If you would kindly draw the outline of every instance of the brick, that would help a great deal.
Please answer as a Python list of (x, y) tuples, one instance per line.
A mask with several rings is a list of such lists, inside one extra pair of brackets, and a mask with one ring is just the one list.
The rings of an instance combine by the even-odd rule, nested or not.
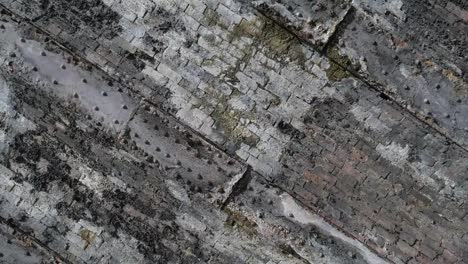
[(418, 249), (417, 251), (416, 249), (405, 242), (401, 240), (400, 239), (397, 243), (397, 247), (406, 255), (411, 257), (415, 257), (418, 253)]

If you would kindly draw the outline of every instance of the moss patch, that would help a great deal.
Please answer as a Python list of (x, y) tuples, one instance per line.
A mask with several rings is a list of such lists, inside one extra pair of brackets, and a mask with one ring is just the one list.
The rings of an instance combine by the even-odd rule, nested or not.
[(349, 69), (355, 72), (359, 71), (361, 65), (353, 64), (349, 58), (340, 54), (338, 49), (335, 45), (326, 50), (327, 52), (327, 57), (331, 60), (329, 69), (326, 70), (327, 76), (330, 80), (336, 81), (340, 81), (344, 79), (352, 76), (351, 72), (347, 69)]
[(254, 115), (251, 113), (246, 113), (230, 109), (230, 107), (227, 107), (227, 104), (219, 103), (215, 109), (212, 115), (213, 119), (216, 120), (216, 123), (223, 132), (227, 136), (237, 144), (242, 142), (250, 146), (254, 146), (260, 141), (259, 137), (246, 128), (239, 125), (241, 118), (251, 119)]
[(299, 65), (303, 66), (306, 60), (306, 57), (303, 51), (303, 46), (297, 38), (289, 32), (277, 24), (262, 16), (259, 16), (251, 21), (243, 20), (239, 25), (235, 26), (230, 36), (232, 40), (239, 39), (242, 37), (248, 37), (253, 39), (254, 41), (253, 47), (259, 46), (264, 47), (272, 54), (266, 54), (266, 55), (274, 58), (285, 59), (287, 58), (292, 61), (296, 61)]

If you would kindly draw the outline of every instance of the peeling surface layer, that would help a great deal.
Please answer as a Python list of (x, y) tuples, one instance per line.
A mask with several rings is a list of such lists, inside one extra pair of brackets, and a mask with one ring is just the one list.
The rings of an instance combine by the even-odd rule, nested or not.
[(464, 263), (468, 257), (468, 170), (467, 39), (468, 7), (464, 1), (450, 0), (413, 1), (401, 0), (375, 1), (357, 0), (313, 1), (175, 0), (37, 0), (0, 0), (0, 238), (13, 242), (0, 244), (0, 262), (14, 263), (256, 263)]

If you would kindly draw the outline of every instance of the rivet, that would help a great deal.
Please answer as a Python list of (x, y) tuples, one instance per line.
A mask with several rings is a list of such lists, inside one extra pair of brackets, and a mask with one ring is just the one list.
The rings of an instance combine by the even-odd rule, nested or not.
[(150, 142), (147, 140), (145, 140), (145, 144), (148, 145), (150, 145)]
[(86, 115), (86, 117), (89, 121), (90, 120), (93, 118), (89, 115)]
[(58, 83), (58, 81), (57, 80), (53, 80), (53, 84), (57, 85)]
[(129, 108), (125, 105), (122, 105), (122, 108), (126, 110), (127, 109)]
[(450, 118), (450, 114), (446, 113), (448, 114), (445, 114), (446, 119), (447, 118)]
[(137, 138), (139, 138), (139, 135), (136, 133), (134, 133), (134, 137)]
[(65, 70), (66, 68), (66, 67), (63, 63), (61, 66), (61, 69)]
[(76, 92), (73, 94), (74, 98), (79, 98), (78, 92), (77, 94)]
[(424, 102), (425, 104), (429, 104), (430, 103), (428, 99), (424, 99)]
[(172, 156), (168, 153), (166, 153), (165, 157), (168, 158), (170, 158)]
[(107, 96), (108, 94), (104, 91), (103, 93), (102, 91), (102, 96)]
[(84, 83), (87, 83), (87, 80), (86, 79), (82, 79), (83, 84)]
[(121, 93), (123, 92), (122, 88), (118, 88), (118, 90), (117, 91)]
[(99, 111), (99, 107), (97, 106), (95, 106), (94, 109), (95, 111)]
[(115, 125), (116, 124), (119, 124), (119, 121), (118, 120), (114, 120)]
[(42, 56), (46, 56), (47, 55), (46, 52), (42, 51), (41, 54)]
[(157, 152), (160, 152), (161, 150), (158, 146), (156, 149)]
[(17, 55), (13, 52), (11, 52), (10, 55), (10, 57), (15, 58), (16, 56)]

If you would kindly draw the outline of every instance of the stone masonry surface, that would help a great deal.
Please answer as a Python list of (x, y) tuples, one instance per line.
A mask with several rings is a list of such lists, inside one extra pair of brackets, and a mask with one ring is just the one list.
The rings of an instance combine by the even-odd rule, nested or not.
[(0, 0), (0, 236), (9, 242), (0, 244), (0, 262), (13, 263), (426, 263), (466, 263), (468, 259), (468, 108), (467, 100), (468, 6), (464, 1), (355, 0), (313, 1), (175, 0)]

